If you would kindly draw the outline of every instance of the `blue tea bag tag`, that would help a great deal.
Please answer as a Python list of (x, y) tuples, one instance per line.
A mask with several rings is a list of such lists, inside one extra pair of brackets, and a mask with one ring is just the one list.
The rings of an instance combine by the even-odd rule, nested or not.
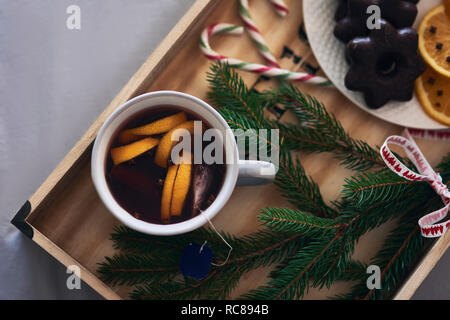
[(213, 254), (211, 248), (205, 244), (201, 245), (197, 243), (191, 243), (186, 246), (183, 252), (181, 260), (180, 265), (179, 265), (181, 273), (185, 276), (191, 277), (200, 280), (206, 277), (209, 273), (213, 258)]

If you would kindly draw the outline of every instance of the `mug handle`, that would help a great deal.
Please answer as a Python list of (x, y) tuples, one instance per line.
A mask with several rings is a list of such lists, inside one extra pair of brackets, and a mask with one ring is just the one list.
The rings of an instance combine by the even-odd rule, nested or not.
[(239, 166), (239, 173), (237, 183), (237, 185), (241, 186), (250, 185), (259, 185), (268, 183), (272, 182), (275, 178), (276, 174), (276, 169), (275, 165), (269, 162), (264, 161), (252, 160), (239, 160), (238, 164)]

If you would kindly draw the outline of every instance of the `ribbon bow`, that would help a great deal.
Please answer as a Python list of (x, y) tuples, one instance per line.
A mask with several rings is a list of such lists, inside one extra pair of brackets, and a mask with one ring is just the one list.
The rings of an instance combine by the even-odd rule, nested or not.
[[(448, 215), (450, 207), (450, 190), (442, 181), (441, 175), (435, 172), (422, 153), (407, 128), (401, 136), (391, 136), (386, 139), (380, 150), (381, 157), (391, 171), (404, 178), (411, 181), (427, 181), (442, 199), (445, 205), (445, 207), (423, 216), (418, 222), (421, 230), (422, 236), (429, 238), (442, 236), (450, 226), (450, 219), (444, 222), (438, 223)], [(398, 145), (404, 149), (409, 159), (412, 161), (419, 171), (419, 173), (414, 172), (403, 164), (392, 152), (389, 148), (388, 144)]]

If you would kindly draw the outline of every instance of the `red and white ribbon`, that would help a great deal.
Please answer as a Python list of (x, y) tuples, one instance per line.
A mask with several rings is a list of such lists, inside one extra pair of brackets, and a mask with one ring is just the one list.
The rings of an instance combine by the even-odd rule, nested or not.
[(419, 138), (435, 140), (449, 140), (450, 142), (450, 130), (433, 130), (415, 129), (409, 128), (408, 130), (411, 136), (415, 138)]
[(244, 27), (225, 23), (218, 23), (210, 26), (203, 30), (200, 39), (200, 47), (203, 53), (208, 59), (225, 63), (234, 68), (247, 71), (258, 74), (283, 80), (294, 81), (298, 81), (320, 85), (331, 85), (331, 83), (328, 79), (318, 76), (300, 72), (294, 72), (287, 70), (254, 63), (247, 62), (237, 59), (225, 57), (212, 49), (209, 42), (210, 37), (215, 34), (228, 34), (239, 35), (243, 33)]
[[(445, 233), (450, 226), (450, 220), (438, 223), (448, 215), (450, 207), (450, 191), (447, 186), (443, 183), (440, 174), (435, 172), (419, 149), (412, 136), (411, 131), (417, 136), (426, 137), (431, 131), (408, 129), (403, 132), (403, 136), (391, 136), (386, 139), (380, 150), (381, 157), (389, 168), (391, 170), (398, 175), (410, 181), (427, 181), (441, 198), (445, 206), (442, 208), (426, 215), (421, 218), (418, 222), (423, 236), (428, 238), (439, 237)], [(388, 144), (398, 145), (404, 149), (408, 157), (412, 161), (419, 171), (419, 173), (414, 172), (403, 164), (394, 154), (389, 148)], [(431, 135), (436, 138), (438, 132), (434, 131)], [(442, 139), (446, 139), (444, 134)]]

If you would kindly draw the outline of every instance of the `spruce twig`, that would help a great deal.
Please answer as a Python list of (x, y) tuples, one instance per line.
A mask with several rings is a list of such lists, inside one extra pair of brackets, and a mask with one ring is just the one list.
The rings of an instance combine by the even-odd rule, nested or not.
[(281, 124), (283, 135), (289, 143), (290, 150), (304, 151), (313, 153), (320, 152), (332, 152), (341, 162), (347, 168), (360, 171), (369, 169), (373, 167), (385, 167), (384, 163), (381, 158), (378, 151), (373, 148), (363, 141), (354, 139), (347, 133), (339, 122), (333, 115), (328, 113), (324, 105), (314, 98), (308, 95), (304, 95), (299, 89), (287, 84), (282, 84), (279, 89), (270, 93), (271, 101), (277, 101), (286, 109), (294, 113), (299, 123), (300, 124)]
[[(215, 255), (215, 263), (220, 264), (224, 263), (228, 250), (214, 231), (207, 229), (202, 229), (180, 236), (164, 237), (167, 246), (162, 246), (159, 242), (162, 238), (149, 235), (141, 234), (137, 237), (136, 232), (125, 227), (119, 227), (113, 237), (114, 245), (122, 249), (123, 254), (108, 258), (100, 266), (98, 271), (102, 280), (113, 285), (138, 285), (130, 296), (134, 299), (169, 298), (178, 299), (201, 298), (209, 298), (213, 299), (225, 298), (224, 292), (221, 288), (225, 287), (227, 294), (231, 291), (238, 282), (243, 273), (256, 268), (281, 261), (304, 244), (304, 238), (299, 234), (262, 230), (253, 234), (238, 238), (223, 234), (222, 235), (233, 248), (233, 256), (222, 267), (214, 267), (208, 277), (202, 280), (180, 278), (178, 264), (184, 246), (192, 241), (201, 243), (207, 240)], [(169, 248), (168, 252), (149, 257), (147, 249), (153, 245), (160, 253), (159, 249)], [(183, 247), (173, 252), (169, 251), (172, 245), (178, 246), (183, 243)], [(129, 238), (122, 237), (124, 235), (131, 236), (131, 242), (138, 245), (138, 250), (129, 243)], [(223, 276), (229, 278), (226, 283), (220, 280)], [(210, 280), (214, 274), (214, 281)], [(144, 248), (139, 246), (145, 243)]]
[(319, 187), (311, 178), (307, 176), (303, 167), (298, 159), (293, 160), (290, 152), (283, 152), (282, 150), (280, 158), (279, 172), (278, 172), (275, 183), (283, 196), (292, 204), (297, 208), (303, 211), (310, 212), (320, 217), (331, 218), (336, 216), (337, 214), (336, 210), (326, 204), (323, 199)]
[[(266, 129), (270, 132), (270, 129), (277, 128), (277, 124), (272, 121), (265, 118), (264, 113), (264, 109), (274, 103), (272, 98), (268, 99), (268, 95), (248, 90), (244, 82), (238, 76), (235, 72), (226, 65), (216, 64), (211, 67), (211, 71), (208, 75), (208, 80), (211, 85), (211, 90), (208, 96), (214, 105), (218, 107), (221, 114), (226, 120), (232, 129), (250, 130), (255, 128)], [(289, 143), (282, 143), (281, 150), (275, 149), (272, 145), (269, 152), (281, 152), (280, 165), (276, 183), (283, 195), (293, 204), (298, 208), (325, 217), (332, 217), (336, 214), (335, 210), (325, 204), (320, 193), (318, 186), (310, 179), (306, 175), (302, 166), (298, 160), (294, 164), (289, 153)], [(255, 140), (261, 139), (257, 132), (255, 134)], [(266, 142), (270, 146), (270, 138), (266, 138)], [(283, 150), (287, 148), (287, 152)]]

